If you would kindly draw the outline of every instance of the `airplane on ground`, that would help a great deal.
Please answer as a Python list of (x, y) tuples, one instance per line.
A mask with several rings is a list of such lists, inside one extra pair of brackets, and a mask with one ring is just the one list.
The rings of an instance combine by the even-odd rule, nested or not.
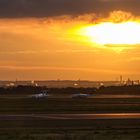
[(80, 94), (75, 94), (71, 97), (74, 98), (87, 98), (91, 95), (87, 94), (79, 93)]
[(41, 91), (39, 94), (31, 95), (30, 97), (38, 99), (41, 98), (46, 98), (50, 96), (47, 92), (48, 91), (43, 90), (45, 91)]

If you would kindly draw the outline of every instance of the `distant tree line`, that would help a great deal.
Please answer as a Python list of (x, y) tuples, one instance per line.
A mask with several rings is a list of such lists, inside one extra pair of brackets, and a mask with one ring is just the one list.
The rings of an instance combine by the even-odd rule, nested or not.
[(73, 93), (72, 94), (78, 93), (93, 94), (91, 93), (95, 92), (96, 88), (75, 88), (71, 87), (63, 88), (48, 88), (44, 86), (45, 87), (39, 86), (17, 86), (15, 87), (0, 87), (0, 94), (10, 94), (8, 93), (13, 94), (37, 94), (44, 90), (45, 90), (50, 94), (69, 94)]
[(97, 93), (102, 94), (140, 94), (140, 85), (128, 85), (130, 86), (124, 85), (126, 86), (113, 86), (103, 87), (105, 86), (100, 87), (97, 91)]
[(0, 94), (37, 94), (44, 90), (45, 90), (50, 94), (75, 94), (79, 93), (90, 94), (140, 94), (140, 85), (124, 86), (108, 86), (106, 87), (102, 86), (99, 88), (81, 88), (83, 87), (79, 88), (68, 87), (66, 88), (50, 88), (39, 86), (35, 87), (37, 86), (19, 86), (21, 85), (14, 87), (0, 87)]

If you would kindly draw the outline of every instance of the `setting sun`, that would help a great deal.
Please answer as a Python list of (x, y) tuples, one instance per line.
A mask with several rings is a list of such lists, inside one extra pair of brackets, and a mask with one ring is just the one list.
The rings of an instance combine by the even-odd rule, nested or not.
[(106, 44), (121, 45), (125, 45), (123, 44), (131, 45), (140, 44), (140, 23), (138, 22), (127, 22), (119, 23), (105, 22), (103, 23), (102, 23), (94, 25), (89, 25), (86, 27), (82, 27), (78, 32), (81, 36), (85, 36), (87, 38), (88, 36), (89, 41), (92, 42), (99, 44), (108, 45)]

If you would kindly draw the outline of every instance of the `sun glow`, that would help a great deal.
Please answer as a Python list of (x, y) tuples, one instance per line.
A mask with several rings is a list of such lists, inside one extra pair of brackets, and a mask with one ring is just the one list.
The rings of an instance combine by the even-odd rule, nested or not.
[(106, 45), (112, 44), (113, 45), (133, 45), (140, 44), (140, 23), (138, 22), (127, 22), (119, 23), (106, 22), (102, 23), (94, 25), (89, 25), (85, 27), (79, 28), (81, 29), (77, 32), (82, 36), (85, 36), (87, 38), (88, 36), (89, 41), (92, 42), (99, 44)]

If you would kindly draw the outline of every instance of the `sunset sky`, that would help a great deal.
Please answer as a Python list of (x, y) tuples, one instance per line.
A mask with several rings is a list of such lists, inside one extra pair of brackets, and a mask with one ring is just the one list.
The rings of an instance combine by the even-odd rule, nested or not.
[(139, 0), (0, 0), (0, 80), (54, 80), (58, 79), (77, 80), (79, 79), (84, 80), (114, 80), (121, 75), (125, 78), (140, 79), (140, 12), (139, 8), (140, 2)]

